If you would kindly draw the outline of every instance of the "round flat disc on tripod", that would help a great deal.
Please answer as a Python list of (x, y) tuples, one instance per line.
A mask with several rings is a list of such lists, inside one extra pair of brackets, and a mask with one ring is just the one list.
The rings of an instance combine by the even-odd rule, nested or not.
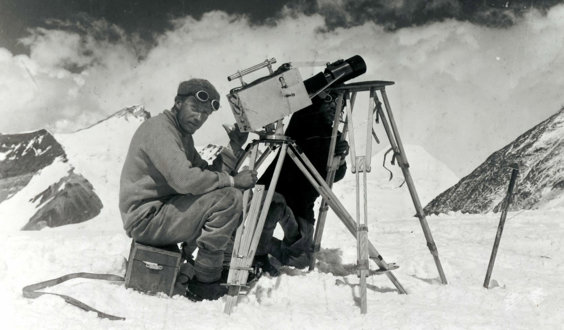
[(367, 91), (371, 89), (384, 89), (386, 86), (396, 84), (392, 81), (382, 81), (377, 80), (373, 81), (367, 81), (351, 83), (329, 88), (331, 90), (339, 91), (346, 90), (353, 92), (363, 91)]

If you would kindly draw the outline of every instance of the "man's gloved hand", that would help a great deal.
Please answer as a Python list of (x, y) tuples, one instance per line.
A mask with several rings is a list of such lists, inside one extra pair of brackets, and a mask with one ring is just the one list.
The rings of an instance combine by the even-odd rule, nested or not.
[(345, 140), (341, 140), (343, 141), (337, 141), (335, 149), (335, 156), (339, 156), (344, 157), (349, 154), (349, 145), (347, 141)]
[(244, 189), (248, 189), (254, 187), (256, 182), (257, 182), (257, 171), (253, 170), (243, 170), (238, 173), (238, 174), (234, 176), (234, 184), (235, 188)]
[(248, 137), (249, 133), (247, 132), (241, 132), (237, 125), (237, 124), (230, 125), (224, 124), (222, 125), (225, 129), (230, 140), (230, 145), (233, 151), (240, 150), (245, 143)]

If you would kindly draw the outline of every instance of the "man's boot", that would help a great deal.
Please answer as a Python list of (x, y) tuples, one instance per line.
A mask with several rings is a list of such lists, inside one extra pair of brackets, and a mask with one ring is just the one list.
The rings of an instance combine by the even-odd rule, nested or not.
[(188, 288), (187, 286), (186, 296), (190, 299), (194, 301), (211, 300), (216, 300), (228, 293), (228, 287), (223, 285), (218, 281), (208, 283), (199, 281), (195, 276), (193, 279), (188, 282)]
[(282, 265), (286, 266), (290, 266), (294, 267), (298, 269), (303, 269), (309, 266), (310, 261), (312, 257), (312, 252), (302, 250), (294, 247), (294, 243), (291, 247), (285, 242), (273, 237), (271, 240), (271, 245), (270, 254), (274, 257), (279, 260)]
[(257, 267), (261, 269), (263, 273), (267, 273), (269, 275), (273, 277), (276, 277), (280, 275), (280, 273), (278, 269), (271, 264), (269, 258), (267, 254), (263, 255), (256, 255), (253, 261), (253, 267)]
[(191, 300), (200, 301), (204, 299), (209, 300), (215, 300), (226, 294), (229, 289), (225, 286), (221, 285), (221, 280), (222, 264), (224, 256), (224, 251), (211, 251), (201, 248), (200, 247), (194, 265), (195, 276), (189, 281), (186, 294)]

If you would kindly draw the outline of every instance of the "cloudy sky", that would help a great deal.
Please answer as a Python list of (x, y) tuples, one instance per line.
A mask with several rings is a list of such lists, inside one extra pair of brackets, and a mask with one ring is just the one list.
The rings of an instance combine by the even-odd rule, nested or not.
[[(204, 77), (213, 82), (224, 95), (237, 84), (226, 80), (228, 75), (272, 57), (280, 63), (326, 63), (358, 54), (364, 58), (368, 67), (367, 73), (355, 80), (391, 80), (397, 83), (387, 89), (404, 143), (420, 145), (449, 166), (460, 176), (467, 174), (489, 155), (534, 125), (558, 111), (564, 104), (564, 1), (432, 0), (363, 1), (343, 0), (246, 1), (200, 0), (185, 1), (37, 0), (0, 0), (0, 132), (6, 134), (45, 128), (55, 132), (72, 131), (93, 123), (127, 106), (142, 104), (154, 115), (171, 106), (178, 82), (193, 77)], [(196, 136), (198, 144), (225, 142), (219, 123), (234, 121), (223, 96), (223, 107)], [(299, 67), (304, 78), (321, 71), (323, 67)]]

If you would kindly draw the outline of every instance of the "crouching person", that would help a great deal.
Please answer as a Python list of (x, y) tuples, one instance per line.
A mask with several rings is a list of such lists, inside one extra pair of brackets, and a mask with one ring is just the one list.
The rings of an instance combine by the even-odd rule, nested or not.
[[(274, 277), (279, 274), (278, 270), (270, 263), (269, 254), (279, 260), (282, 265), (292, 266), (299, 269), (308, 267), (313, 257), (313, 241), (315, 217), (314, 212), (314, 204), (319, 194), (309, 181), (289, 157), (284, 160), (277, 185), (275, 189), (276, 193), (268, 213), (255, 258), (255, 264)], [(312, 105), (293, 114), (284, 135), (293, 139), (323, 178), (327, 175), (327, 163), (333, 128), (333, 121), (336, 109), (335, 95), (327, 94), (322, 97), (314, 97)], [(346, 172), (346, 164), (344, 158), (348, 153), (349, 147), (347, 141), (340, 141), (340, 133), (338, 133), (338, 142), (335, 149), (335, 156), (340, 156), (341, 161), (335, 175), (334, 182), (341, 180)], [(272, 178), (276, 161), (275, 159), (258, 181), (263, 184), (268, 186)], [(282, 240), (275, 239), (273, 235), (277, 222), (281, 227), (285, 235)]]
[(167, 110), (141, 124), (132, 138), (120, 178), (119, 206), (126, 234), (141, 243), (154, 246), (164, 246), (183, 242), (187, 246), (198, 246), (198, 253), (194, 261), (195, 277), (189, 281), (187, 289), (190, 296), (199, 299), (217, 299), (227, 293), (227, 288), (219, 284), (224, 261), (224, 254), (230, 255), (228, 245), (234, 232), (240, 223), (242, 215), (242, 190), (253, 187), (257, 179), (255, 171), (244, 170), (233, 176), (229, 174), (234, 166), (236, 155), (242, 153), (241, 147), (248, 137), (237, 129), (230, 132), (230, 148), (225, 148), (211, 166), (204, 161), (195, 149), (193, 135), (205, 122), (210, 114), (219, 109), (219, 93), (209, 81), (202, 79), (191, 79), (180, 84), (171, 110)]

